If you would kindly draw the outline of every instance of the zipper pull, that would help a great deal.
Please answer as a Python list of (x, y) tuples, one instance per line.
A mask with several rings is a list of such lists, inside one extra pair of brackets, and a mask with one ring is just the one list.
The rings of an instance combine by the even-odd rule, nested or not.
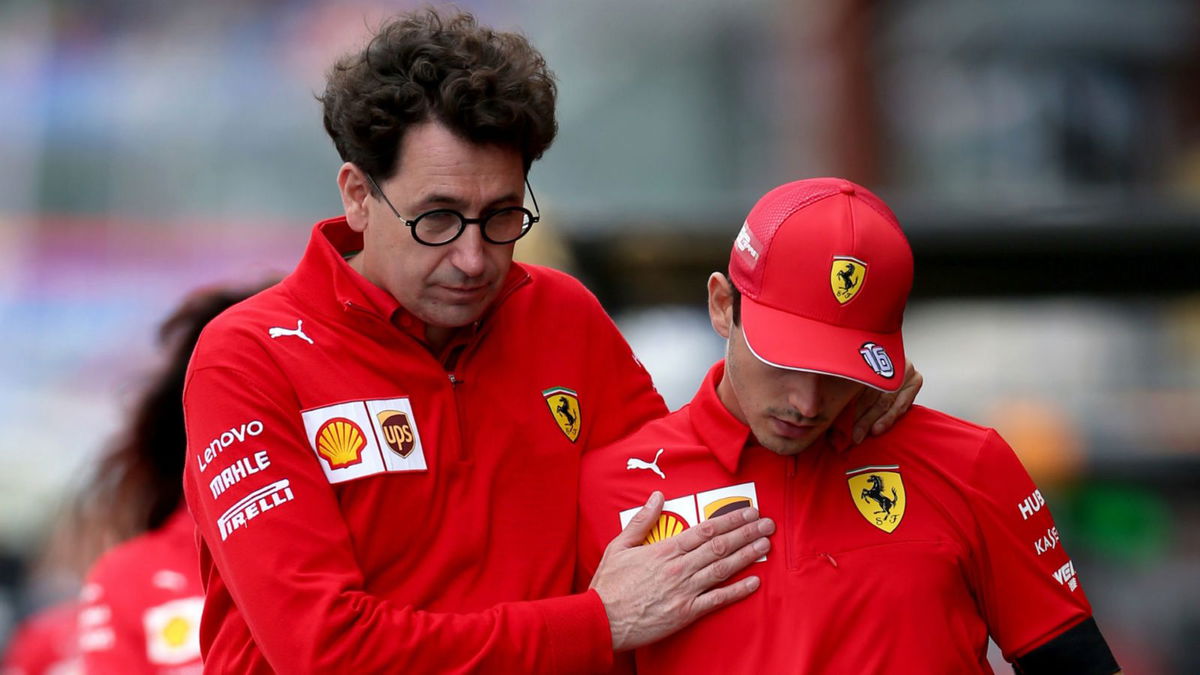
[(448, 377), (451, 384), (456, 387), (458, 384), (462, 383), (462, 380), (459, 380), (454, 373), (448, 373)]
[(821, 555), (836, 569), (839, 567), (838, 564), (832, 555), (828, 553), (822, 553)]

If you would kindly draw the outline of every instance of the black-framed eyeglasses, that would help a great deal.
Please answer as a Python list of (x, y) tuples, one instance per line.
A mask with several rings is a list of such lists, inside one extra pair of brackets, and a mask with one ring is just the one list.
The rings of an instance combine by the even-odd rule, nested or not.
[(413, 238), (420, 243), (429, 246), (440, 246), (448, 244), (458, 238), (469, 224), (478, 224), (484, 241), (494, 244), (506, 244), (514, 242), (524, 236), (540, 218), (540, 209), (527, 178), (525, 183), (537, 214), (522, 207), (506, 207), (485, 214), (477, 218), (469, 218), (454, 209), (435, 209), (423, 213), (410, 220), (403, 217), (386, 196), (371, 175), (364, 172), (369, 182), (395, 215), (410, 228)]

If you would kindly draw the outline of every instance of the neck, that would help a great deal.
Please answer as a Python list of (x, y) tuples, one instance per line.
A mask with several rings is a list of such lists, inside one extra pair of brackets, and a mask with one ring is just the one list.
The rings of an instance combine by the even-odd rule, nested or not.
[(426, 342), (430, 351), (436, 355), (440, 353), (449, 342), (456, 328), (440, 327), (426, 324), (425, 333)]
[(725, 366), (720, 381), (716, 386), (718, 398), (728, 411), (739, 421), (743, 424), (748, 424), (745, 415), (741, 408), (731, 383), (728, 370), (730, 361), (726, 360)]

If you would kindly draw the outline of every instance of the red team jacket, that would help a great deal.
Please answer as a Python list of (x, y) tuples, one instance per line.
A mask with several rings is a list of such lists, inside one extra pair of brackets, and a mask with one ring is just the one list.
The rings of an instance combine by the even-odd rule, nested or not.
[(367, 282), (342, 259), (363, 245), (341, 218), (318, 223), (300, 265), (286, 280), (226, 312), (206, 327), (190, 365), (184, 400), (189, 451), (184, 477), (186, 498), (200, 531), (200, 566), (207, 594), (201, 633), (206, 669), (212, 672), (559, 672), (608, 667), (612, 643), (603, 606), (594, 591), (570, 596), (574, 563), (579, 461), (583, 449), (614, 441), (666, 411), (648, 376), (595, 298), (567, 274), (515, 262), (495, 305), (439, 360), (422, 343), (423, 326), (385, 291)]
[(78, 608), (76, 601), (73, 600), (48, 607), (26, 618), (13, 633), (0, 662), (0, 675), (78, 675), (83, 671), (78, 654), (76, 629)]
[(81, 596), (79, 641), (85, 672), (101, 674), (113, 673), (132, 674), (179, 675), (200, 673), (202, 669), (198, 636), (203, 605), (203, 590), (200, 583), (193, 522), (186, 510), (182, 508), (158, 530), (141, 535), (106, 552), (89, 571)]
[(747, 599), (704, 618), (678, 634), (635, 653), (638, 672), (885, 673), (991, 673), (985, 656), (989, 633), (1011, 661), (1089, 618), (1092, 612), (1042, 496), (1008, 445), (993, 431), (917, 405), (886, 434), (849, 447), (849, 414), (838, 421), (824, 446), (815, 445), (795, 456), (783, 457), (756, 445), (747, 427), (731, 415), (715, 393), (724, 365), (716, 364), (692, 402), (674, 414), (647, 425), (630, 438), (587, 454), (581, 476), (580, 577), (589, 578), (607, 544), (655, 488), (667, 496), (663, 515), (648, 541), (669, 537), (708, 518), (750, 504), (778, 522), (771, 552), (747, 571), (762, 578), (761, 588)]

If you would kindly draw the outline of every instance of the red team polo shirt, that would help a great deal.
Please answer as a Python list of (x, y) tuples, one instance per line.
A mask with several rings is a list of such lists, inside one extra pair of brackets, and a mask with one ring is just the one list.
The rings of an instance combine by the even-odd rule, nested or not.
[(716, 364), (691, 403), (624, 440), (586, 455), (581, 480), (580, 579), (589, 579), (606, 545), (655, 488), (667, 496), (664, 513), (649, 539), (654, 541), (732, 509), (752, 505), (779, 525), (770, 553), (744, 573), (760, 576), (762, 587), (743, 601), (708, 616), (678, 634), (636, 652), (637, 670), (644, 673), (950, 673), (991, 672), (986, 655), (989, 633), (1011, 661), (1087, 619), (1092, 613), (1042, 496), (1008, 445), (993, 431), (917, 405), (886, 434), (848, 446), (849, 414), (843, 415), (824, 442), (788, 458), (762, 448), (716, 396), (724, 364)]
[(90, 569), (81, 595), (80, 624), (80, 644), (85, 672), (160, 675), (187, 675), (200, 673), (202, 669), (198, 636), (204, 597), (199, 576), (194, 524), (186, 510), (181, 508), (158, 530), (139, 536), (108, 551)]
[(76, 628), (78, 611), (77, 603), (72, 600), (42, 610), (26, 618), (13, 633), (0, 662), (0, 675), (78, 675), (83, 672), (78, 653)]
[(606, 668), (613, 658), (607, 616), (596, 592), (569, 596), (574, 572), (580, 457), (586, 448), (611, 443), (666, 411), (649, 378), (593, 295), (564, 273), (514, 262), (500, 294), (479, 322), (460, 331), (459, 340), (437, 357), (423, 343), (424, 325), (344, 262), (363, 242), (340, 218), (318, 224), (298, 269), (279, 284), (232, 308), (206, 326), (191, 362), (184, 399), (188, 444), (184, 481), (186, 500), (201, 533), (200, 564), (207, 595), (200, 635), (207, 671), (224, 673), (534, 672), (562, 672)]

